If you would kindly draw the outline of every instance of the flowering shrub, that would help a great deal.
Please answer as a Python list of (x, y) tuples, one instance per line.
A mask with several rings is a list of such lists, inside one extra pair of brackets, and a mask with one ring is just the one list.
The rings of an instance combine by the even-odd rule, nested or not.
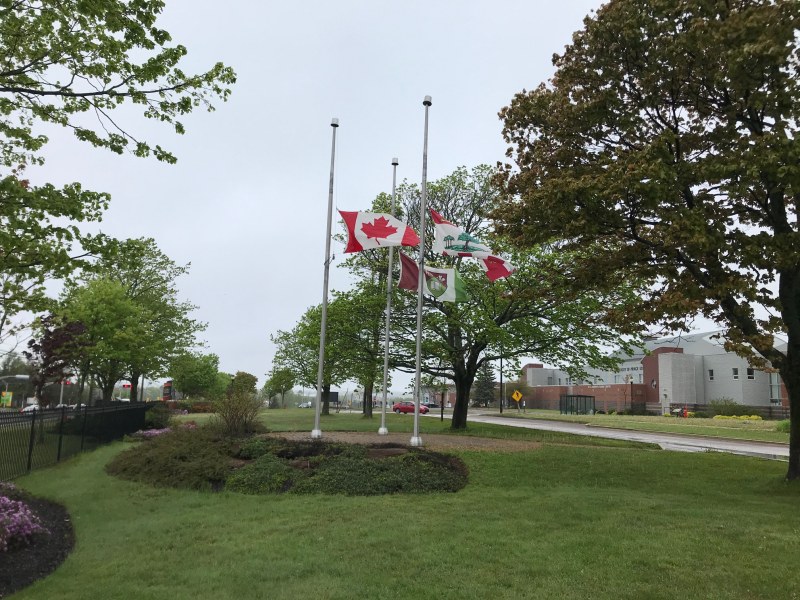
[(171, 431), (171, 428), (167, 427), (166, 428), (156, 429), (141, 430), (134, 433), (132, 437), (135, 437), (147, 439), (160, 436)]
[(719, 415), (715, 415), (712, 419), (723, 420), (729, 420), (752, 421), (759, 421), (764, 419), (759, 415), (743, 415), (737, 416)]
[[(0, 495), (0, 552), (4, 552), (14, 545), (22, 545), (30, 543), (32, 536), (38, 533), (48, 533), (38, 518), (23, 501), (12, 499), (4, 495)], [(2, 484), (2, 489), (14, 489), (12, 484)]]

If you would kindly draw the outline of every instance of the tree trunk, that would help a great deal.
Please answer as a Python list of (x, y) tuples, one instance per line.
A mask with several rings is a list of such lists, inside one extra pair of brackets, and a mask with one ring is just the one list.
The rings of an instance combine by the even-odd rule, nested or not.
[(363, 398), (363, 406), (362, 413), (365, 418), (372, 418), (373, 414), (373, 409), (372, 402), (374, 387), (374, 381), (370, 381), (364, 385)]
[(112, 381), (108, 383), (104, 383), (101, 387), (103, 402), (108, 403), (112, 401), (115, 382)]
[(322, 402), (321, 415), (330, 415), (329, 406), (330, 384), (324, 384), (322, 388)]
[(465, 429), (467, 425), (467, 417), (470, 398), (470, 392), (475, 377), (475, 373), (471, 374), (467, 373), (456, 377), (454, 381), (456, 388), (456, 402), (453, 408), (453, 413), (451, 425), (451, 429), (458, 430)]
[(130, 381), (131, 385), (130, 392), (130, 402), (137, 402), (138, 400), (139, 382), (141, 378), (141, 373), (133, 372)]
[(794, 480), (800, 478), (800, 349), (796, 348), (800, 344), (800, 340), (794, 340), (790, 330), (785, 366), (778, 371), (787, 389), (790, 412), (789, 462), (786, 476), (786, 480)]

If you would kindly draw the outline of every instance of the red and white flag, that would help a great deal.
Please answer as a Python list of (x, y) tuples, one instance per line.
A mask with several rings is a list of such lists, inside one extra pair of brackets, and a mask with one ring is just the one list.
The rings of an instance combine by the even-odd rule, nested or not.
[(417, 246), (420, 240), (416, 232), (400, 220), (388, 214), (356, 211), (343, 211), (339, 210), (348, 232), (348, 241), (344, 252), (349, 253), (378, 248), (393, 246)]
[(485, 272), (488, 278), (492, 281), (509, 276), (516, 270), (508, 261), (493, 255), (487, 257), (478, 259), (478, 263)]
[(432, 251), (446, 255), (475, 258), (491, 281), (509, 276), (516, 269), (509, 262), (495, 255), (489, 247), (460, 227), (443, 218), (440, 214), (433, 210), (429, 210), (434, 221), (435, 237)]

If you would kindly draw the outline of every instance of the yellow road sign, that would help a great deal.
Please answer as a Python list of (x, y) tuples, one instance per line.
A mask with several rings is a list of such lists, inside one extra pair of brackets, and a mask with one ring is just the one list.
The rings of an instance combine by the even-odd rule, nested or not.
[(522, 395), (519, 390), (515, 390), (512, 395), (512, 399), (517, 402), (518, 402), (522, 399)]

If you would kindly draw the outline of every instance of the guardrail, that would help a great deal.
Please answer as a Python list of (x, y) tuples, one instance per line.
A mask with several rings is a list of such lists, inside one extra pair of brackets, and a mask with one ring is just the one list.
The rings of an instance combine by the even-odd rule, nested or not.
[(89, 450), (143, 428), (145, 420), (145, 413), (149, 405), (145, 403), (131, 403), (119, 406), (109, 405), (95, 407), (44, 409), (27, 412), (0, 411), (0, 480), (9, 480), (37, 468), (51, 465), (85, 450)]

